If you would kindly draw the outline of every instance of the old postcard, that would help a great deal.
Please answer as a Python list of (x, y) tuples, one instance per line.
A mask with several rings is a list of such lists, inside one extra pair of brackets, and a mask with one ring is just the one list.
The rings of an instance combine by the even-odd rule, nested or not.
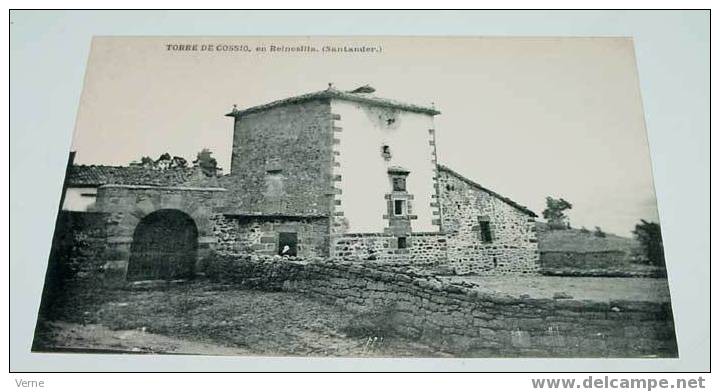
[(33, 346), (34, 351), (207, 354), (248, 356), (415, 357), (674, 357), (678, 355), (662, 242), (632, 40), (625, 38), (327, 37), (98, 37), (93, 40), (62, 195)]

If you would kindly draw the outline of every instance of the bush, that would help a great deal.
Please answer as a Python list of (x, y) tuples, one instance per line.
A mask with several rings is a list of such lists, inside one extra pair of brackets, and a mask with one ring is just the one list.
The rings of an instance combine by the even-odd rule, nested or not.
[(644, 261), (652, 265), (661, 266), (665, 266), (664, 250), (660, 226), (658, 223), (641, 220), (641, 222), (635, 226), (633, 233), (638, 241), (641, 245), (641, 256)]
[(606, 234), (600, 227), (596, 226), (595, 228), (594, 235), (597, 237), (602, 238), (606, 237)]

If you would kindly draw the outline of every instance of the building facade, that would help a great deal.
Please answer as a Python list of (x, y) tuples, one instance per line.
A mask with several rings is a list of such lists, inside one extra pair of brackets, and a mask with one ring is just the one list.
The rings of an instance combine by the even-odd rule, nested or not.
[[(368, 85), (349, 92), (330, 88), (242, 110), (236, 108), (227, 115), (233, 119), (232, 160), (230, 174), (211, 180), (199, 178), (177, 183), (118, 183), (111, 178), (91, 184), (96, 189), (93, 210), (105, 214), (108, 228), (107, 267), (121, 280), (172, 278), (202, 272), (202, 258), (212, 252), (307, 258), (334, 258), (365, 262), (382, 262), (403, 265), (444, 266), (458, 273), (535, 273), (539, 264), (533, 212), (437, 163), (434, 117), (441, 113), (435, 109), (376, 97)], [(192, 253), (196, 265), (175, 268), (152, 259), (174, 249)], [(188, 229), (161, 227), (164, 220)], [(76, 169), (70, 169), (66, 183), (73, 183)], [(194, 244), (189, 247), (182, 247), (173, 236)], [(160, 170), (157, 176), (167, 178), (166, 171)]]

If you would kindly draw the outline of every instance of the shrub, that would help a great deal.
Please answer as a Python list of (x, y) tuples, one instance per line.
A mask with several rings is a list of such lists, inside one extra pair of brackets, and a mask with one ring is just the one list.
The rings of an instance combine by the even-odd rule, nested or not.
[(597, 237), (603, 238), (606, 237), (606, 234), (600, 227), (596, 226), (595, 228), (594, 235)]
[(633, 233), (638, 241), (641, 245), (642, 258), (651, 265), (664, 266), (665, 262), (662, 236), (660, 226), (658, 223), (641, 220), (641, 222), (635, 226)]

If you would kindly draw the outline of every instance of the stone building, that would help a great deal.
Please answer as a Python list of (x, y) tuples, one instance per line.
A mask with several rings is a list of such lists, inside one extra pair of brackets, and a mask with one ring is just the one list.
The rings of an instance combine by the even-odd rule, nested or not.
[[(118, 281), (185, 277), (202, 271), (202, 259), (211, 252), (307, 258), (333, 258), (404, 265), (446, 266), (458, 273), (534, 273), (538, 267), (534, 213), (437, 163), (434, 118), (440, 112), (434, 108), (375, 97), (373, 88), (367, 86), (344, 92), (331, 86), (324, 90), (227, 113), (234, 121), (231, 172), (212, 181), (202, 179), (164, 182), (115, 180), (89, 184), (96, 189), (93, 210), (103, 216), (106, 227), (105, 270)], [(76, 167), (71, 167), (66, 182), (79, 189), (76, 172)]]
[(535, 222), (536, 214), (527, 208), (472, 181), (444, 166), (438, 164), (439, 174), (439, 190), (442, 214), (442, 228), (446, 235), (448, 246), (447, 258), (458, 274), (495, 272), (506, 273), (533, 273), (538, 271), (539, 265), (538, 245)]

